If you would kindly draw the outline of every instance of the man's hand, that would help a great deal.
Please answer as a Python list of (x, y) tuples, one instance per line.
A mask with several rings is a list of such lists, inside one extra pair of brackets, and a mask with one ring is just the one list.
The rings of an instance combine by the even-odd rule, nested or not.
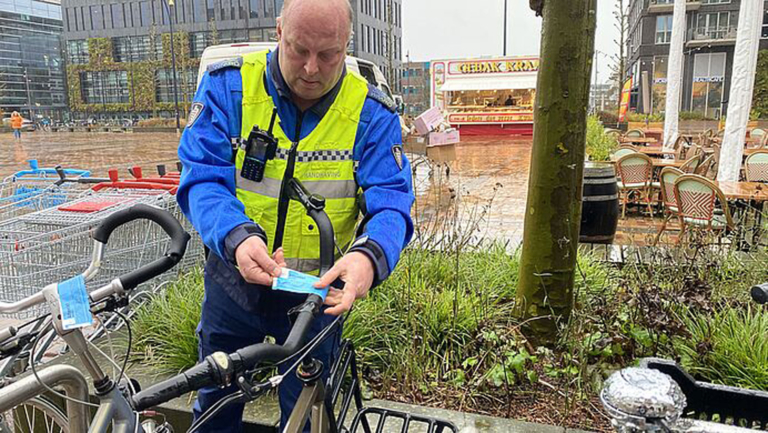
[(272, 285), (272, 279), (279, 276), (281, 272), (281, 266), (285, 266), (282, 247), (275, 252), (274, 257), (270, 257), (266, 245), (262, 239), (256, 236), (251, 236), (241, 243), (237, 248), (235, 252), (235, 258), (240, 273), (246, 281), (253, 284)]
[(358, 252), (352, 252), (342, 258), (327, 272), (321, 278), (313, 287), (318, 288), (327, 287), (339, 277), (345, 284), (342, 290), (330, 287), (325, 303), (331, 307), (326, 310), (326, 314), (337, 316), (350, 310), (355, 300), (366, 297), (369, 290), (373, 283), (374, 275), (374, 270), (372, 262), (365, 254)]

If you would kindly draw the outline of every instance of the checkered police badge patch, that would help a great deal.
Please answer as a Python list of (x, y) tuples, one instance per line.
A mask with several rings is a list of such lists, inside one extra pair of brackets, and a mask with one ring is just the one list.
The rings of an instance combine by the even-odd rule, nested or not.
[(402, 145), (397, 144), (399, 145), (396, 145), (392, 146), (392, 153), (395, 160), (400, 170), (404, 169), (403, 168), (403, 152)]
[(194, 102), (191, 106), (189, 116), (187, 122), (187, 127), (191, 127), (199, 117), (202, 112), (204, 108), (204, 104), (198, 102)]

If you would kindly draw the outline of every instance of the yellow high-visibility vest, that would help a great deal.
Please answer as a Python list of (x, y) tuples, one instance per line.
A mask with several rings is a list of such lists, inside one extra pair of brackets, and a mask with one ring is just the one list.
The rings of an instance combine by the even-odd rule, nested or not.
[[(357, 201), (358, 186), (355, 179), (355, 164), (353, 152), (360, 116), (368, 91), (367, 81), (358, 74), (347, 71), (336, 99), (314, 130), (300, 142), (295, 153), (294, 177), (301, 181), (308, 190), (325, 198), (325, 209), (333, 225), (336, 244), (343, 251), (353, 240), (359, 212)], [(245, 154), (243, 148), (238, 151), (236, 157), (236, 191), (238, 199), (245, 205), (246, 215), (266, 231), (269, 251), (273, 250), (278, 221), (278, 207), (285, 173), (293, 144), (281, 128), (278, 116), (272, 133), (278, 141), (277, 157), (267, 162), (263, 180), (259, 182), (250, 181), (240, 176)], [(245, 141), (255, 125), (264, 130), (268, 128), (275, 108), (272, 98), (267, 92), (264, 76), (267, 71), (267, 51), (244, 54), (241, 70), (243, 89), (241, 138)], [(288, 267), (302, 272), (315, 273), (319, 270), (319, 236), (317, 227), (299, 202), (289, 201), (282, 243)]]

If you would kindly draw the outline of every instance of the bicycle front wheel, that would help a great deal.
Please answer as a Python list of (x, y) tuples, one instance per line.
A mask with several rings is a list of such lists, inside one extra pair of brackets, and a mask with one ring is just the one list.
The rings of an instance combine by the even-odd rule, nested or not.
[(0, 431), (14, 433), (35, 433), (39, 432), (52, 433), (69, 433), (69, 425), (68, 418), (59, 407), (47, 399), (40, 397), (35, 397), (23, 403), (4, 413), (0, 414)]

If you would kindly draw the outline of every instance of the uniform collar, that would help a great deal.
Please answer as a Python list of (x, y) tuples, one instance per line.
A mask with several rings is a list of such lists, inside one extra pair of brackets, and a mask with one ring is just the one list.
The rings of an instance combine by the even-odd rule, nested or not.
[[(276, 88), (279, 97), (289, 100), (291, 100), (291, 91), (284, 79), (279, 66), (279, 57), (278, 52), (279, 48), (275, 48), (268, 58), (268, 68), (270, 77)], [(341, 77), (333, 88), (321, 98), (318, 102), (307, 110), (321, 118), (325, 115), (333, 104), (340, 91), (346, 72), (346, 63), (343, 68)]]

